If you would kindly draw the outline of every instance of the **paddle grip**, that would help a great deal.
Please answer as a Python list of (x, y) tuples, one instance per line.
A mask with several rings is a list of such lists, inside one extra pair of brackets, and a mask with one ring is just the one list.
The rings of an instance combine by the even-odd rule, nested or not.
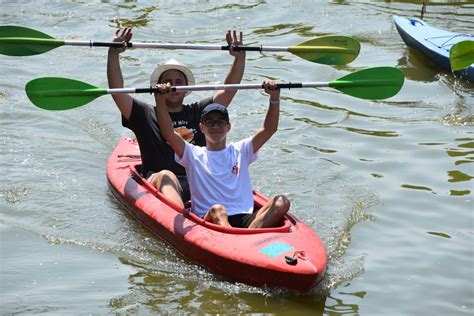
[(155, 92), (158, 92), (158, 89), (157, 88), (153, 88), (149, 87), (151, 88), (139, 88), (135, 89), (135, 93), (149, 93), (151, 94)]
[[(234, 44), (233, 49), (235, 51), (257, 51), (262, 52), (263, 49), (262, 46), (235, 46)], [(225, 46), (223, 46), (222, 45), (221, 50), (229, 50), (229, 45)]]
[(303, 84), (301, 83), (294, 83), (288, 82), (290, 83), (281, 83), (277, 84), (277, 87), (280, 89), (285, 89), (298, 88), (302, 88), (303, 86)]
[[(121, 42), (91, 42), (90, 46), (99, 47), (111, 47), (118, 48), (123, 47), (123, 43)], [(127, 47), (133, 47), (133, 44), (131, 43), (127, 43)]]

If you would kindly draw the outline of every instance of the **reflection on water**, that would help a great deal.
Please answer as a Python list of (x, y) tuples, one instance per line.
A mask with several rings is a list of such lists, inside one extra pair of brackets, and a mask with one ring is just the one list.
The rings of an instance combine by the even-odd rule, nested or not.
[(455, 196), (461, 196), (470, 195), (471, 191), (472, 190), (450, 190), (450, 195)]
[(459, 138), (454, 140), (457, 144), (457, 148), (448, 148), (446, 152), (448, 156), (456, 159), (454, 163), (459, 168), (468, 168), (465, 170), (448, 170), (447, 172), (449, 177), (448, 182), (453, 183), (462, 182), (460, 183), (466, 182), (467, 187), (460, 189), (450, 189), (450, 195), (455, 196), (462, 196), (471, 195), (473, 186), (472, 181), (471, 181), (474, 177), (473, 169), (471, 164), (474, 163), (474, 138)]
[(296, 121), (300, 121), (311, 125), (320, 128), (337, 128), (345, 130), (349, 132), (359, 134), (380, 137), (398, 137), (399, 135), (394, 131), (386, 131), (368, 130), (357, 128), (352, 127), (336, 126), (335, 127), (333, 123), (329, 124), (325, 123), (323, 124), (307, 118), (295, 118)]
[(434, 235), (445, 238), (451, 239), (452, 237), (449, 235), (444, 233), (438, 232), (428, 232), (428, 234)]
[[(122, 18), (117, 18), (109, 22), (113, 22), (116, 26), (117, 27), (127, 27), (135, 29), (148, 27), (151, 21), (150, 14), (159, 9), (156, 7), (151, 7), (149, 8), (144, 8), (137, 10), (133, 11), (142, 13), (138, 15), (132, 19)], [(131, 9), (134, 7), (130, 7), (118, 6), (124, 9)]]
[(448, 174), (450, 178), (449, 177), (448, 182), (461, 182), (468, 181), (474, 178), (474, 177), (468, 175), (460, 171), (456, 170), (451, 170), (453, 171), (448, 171)]
[[(180, 313), (199, 313), (204, 310), (208, 313), (222, 313), (225, 305), (225, 314), (260, 313), (273, 313), (277, 310), (280, 315), (293, 315), (295, 310), (304, 315), (341, 314), (356, 314), (360, 311), (358, 305), (353, 303), (345, 303), (343, 297), (350, 296), (363, 299), (366, 293), (362, 291), (353, 293), (341, 292), (339, 297), (335, 297), (324, 291), (311, 294), (298, 294), (276, 289), (257, 288), (242, 284), (221, 281), (213, 275), (208, 273), (203, 270), (184, 265), (175, 267), (175, 271), (165, 272), (144, 267), (139, 268), (137, 272), (128, 277), (130, 293), (112, 299), (109, 303), (111, 310), (116, 312), (138, 314), (147, 314), (151, 313), (162, 314), (175, 313), (178, 309)], [(129, 264), (129, 260), (125, 260), (121, 263)], [(223, 291), (226, 295), (222, 296)]]
[[(474, 176), (472, 172), (472, 168), (470, 164), (474, 162), (474, 143), (472, 138), (461, 138), (453, 140), (456, 144), (452, 147), (445, 143), (421, 143), (418, 145), (425, 146), (436, 147), (443, 148), (448, 156), (455, 159), (453, 163), (454, 166), (458, 166), (459, 169), (445, 171), (447, 175), (446, 178), (447, 182), (458, 185), (463, 185), (465, 188), (454, 188), (449, 190), (449, 194), (453, 196), (462, 196), (469, 195), (472, 191), (472, 180)], [(436, 193), (431, 187), (414, 184), (401, 184), (401, 187), (409, 189), (429, 191), (436, 195)]]
[[(329, 315), (358, 315), (360, 311), (358, 304), (345, 304), (343, 299), (333, 297), (329, 295), (326, 301), (325, 313)], [(366, 292), (361, 292), (349, 293), (341, 292), (338, 294), (346, 295), (350, 295), (361, 298), (365, 296)]]
[(470, 163), (474, 162), (474, 139), (470, 138), (463, 138), (459, 139), (455, 139), (456, 142), (464, 142), (456, 146), (459, 148), (448, 148), (446, 151), (449, 157), (463, 157), (463, 159), (459, 160), (458, 160), (454, 163), (457, 165), (465, 163)]
[[(188, 14), (189, 13), (199, 13), (214, 12), (218, 11), (235, 10), (242, 10), (253, 9), (263, 4), (265, 4), (265, 0), (258, 0), (253, 2), (256, 2), (254, 3), (235, 3), (225, 4), (221, 6), (211, 7), (204, 10), (186, 10)], [(209, 5), (214, 5), (214, 3), (210, 2), (209, 1)], [(199, 5), (194, 6), (199, 8)]]
[(403, 70), (403, 72), (406, 78), (407, 79), (430, 82), (437, 81), (439, 78), (439, 72), (434, 63), (428, 59), (420, 52), (412, 48), (406, 47), (406, 51), (403, 57), (398, 60), (398, 67)]
[[(251, 34), (260, 35), (264, 35), (267, 37), (279, 37), (285, 35), (291, 34), (292, 35), (297, 34), (304, 38), (305, 37), (315, 37), (325, 35), (321, 33), (318, 34), (312, 31), (313, 27), (302, 24), (277, 24), (270, 27), (260, 28), (254, 29)], [(276, 32), (278, 34), (272, 34)]]
[(314, 146), (303, 144), (299, 144), (300, 146), (317, 151), (318, 152), (325, 153), (329, 153), (329, 154), (338, 152), (336, 151), (338, 150), (326, 149), (320, 148), (316, 146)]
[(436, 194), (431, 188), (423, 186), (418, 185), (406, 184), (401, 184), (401, 187), (404, 188), (409, 189), (420, 190), (429, 191), (435, 194)]

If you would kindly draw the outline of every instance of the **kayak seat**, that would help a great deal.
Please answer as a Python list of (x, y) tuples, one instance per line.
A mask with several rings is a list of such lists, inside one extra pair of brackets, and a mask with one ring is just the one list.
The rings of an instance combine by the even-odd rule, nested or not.
[[(177, 211), (184, 214), (188, 218), (196, 223), (211, 229), (222, 232), (234, 234), (253, 234), (258, 233), (281, 232), (290, 232), (293, 226), (297, 225), (297, 220), (291, 215), (287, 213), (279, 226), (268, 228), (256, 228), (258, 229), (240, 228), (233, 227), (231, 228), (225, 227), (208, 222), (188, 210), (191, 208), (191, 201), (185, 202), (185, 208), (183, 209), (178, 206), (155, 188), (147, 179), (142, 176), (140, 172), (141, 168), (141, 164), (135, 164), (132, 168), (130, 165), (131, 176), (136, 182), (144, 187), (148, 191), (154, 195), (163, 202)], [(253, 191), (254, 197), (254, 211), (259, 209), (270, 199), (257, 191)]]
[(284, 218), (280, 226), (267, 228), (248, 228), (226, 227), (214, 224), (210, 222), (206, 221), (195, 214), (191, 212), (187, 212), (185, 216), (200, 225), (210, 229), (225, 233), (241, 235), (262, 233), (279, 232), (290, 232), (294, 229), (292, 228), (297, 225), (297, 222), (293, 216), (287, 213)]

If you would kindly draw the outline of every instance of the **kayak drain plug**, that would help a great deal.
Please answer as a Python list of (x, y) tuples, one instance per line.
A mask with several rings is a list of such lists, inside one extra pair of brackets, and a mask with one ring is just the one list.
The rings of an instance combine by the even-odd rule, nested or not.
[(298, 261), (297, 257), (298, 257), (303, 260), (307, 260), (306, 256), (304, 251), (295, 251), (293, 255), (294, 256), (285, 256), (285, 260), (288, 265), (296, 265)]
[(289, 256), (285, 256), (286, 263), (290, 265), (296, 265), (297, 263), (297, 259), (293, 257)]

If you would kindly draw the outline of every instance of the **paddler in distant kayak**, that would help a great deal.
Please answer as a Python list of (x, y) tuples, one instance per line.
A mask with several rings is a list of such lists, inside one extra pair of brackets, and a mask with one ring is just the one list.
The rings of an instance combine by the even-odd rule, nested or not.
[[(188, 184), (184, 168), (175, 162), (173, 150), (167, 144), (160, 131), (160, 127), (157, 122), (154, 106), (138, 100), (127, 94), (113, 94), (113, 98), (122, 115), (122, 125), (132, 130), (137, 138), (140, 149), (142, 162), (141, 172), (149, 181), (169, 198), (182, 206), (184, 202), (190, 199)], [(213, 102), (217, 102), (227, 107), (231, 102), (237, 90), (229, 91), (219, 90), (212, 96), (191, 104), (183, 104), (184, 98), (189, 92), (167, 94), (164, 98), (167, 110), (171, 116), (173, 128), (188, 142), (200, 146), (205, 146), (205, 139), (198, 126), (202, 110), (207, 105)], [(174, 60), (170, 60), (156, 68), (151, 75), (150, 85), (154, 86), (158, 83), (168, 83), (172, 86), (189, 85), (195, 84), (195, 79), (190, 69)], [(107, 73), (109, 88), (124, 88), (124, 83), (119, 60), (119, 54), (126, 50), (125, 43), (132, 39), (132, 30), (127, 28), (117, 30), (113, 42), (124, 42), (124, 48), (110, 48), (108, 54)], [(229, 46), (229, 53), (235, 58), (230, 71), (224, 81), (225, 84), (237, 84), (241, 82), (245, 66), (245, 52), (233, 51), (233, 45), (242, 45), (242, 31), (238, 38), (236, 30), (226, 32), (226, 40)]]
[(257, 130), (254, 135), (238, 142), (226, 145), (226, 137), (231, 128), (227, 108), (215, 102), (206, 106), (202, 112), (199, 127), (206, 139), (206, 147), (197, 146), (185, 141), (182, 136), (173, 129), (173, 124), (167, 109), (166, 100), (172, 86), (168, 83), (159, 84), (160, 92), (155, 94), (157, 118), (161, 128), (162, 134), (176, 153), (175, 158), (177, 162), (186, 168), (191, 194), (192, 212), (212, 223), (228, 227), (255, 228), (275, 227), (281, 223), (283, 217), (289, 209), (291, 202), (283, 195), (276, 196), (254, 213), (254, 203), (249, 172), (249, 165), (257, 159), (257, 152), (272, 136), (278, 130), (279, 116), (280, 90), (276, 88), (276, 83), (272, 81), (264, 81), (263, 85), (266, 93), (270, 95), (268, 108), (263, 127)]

